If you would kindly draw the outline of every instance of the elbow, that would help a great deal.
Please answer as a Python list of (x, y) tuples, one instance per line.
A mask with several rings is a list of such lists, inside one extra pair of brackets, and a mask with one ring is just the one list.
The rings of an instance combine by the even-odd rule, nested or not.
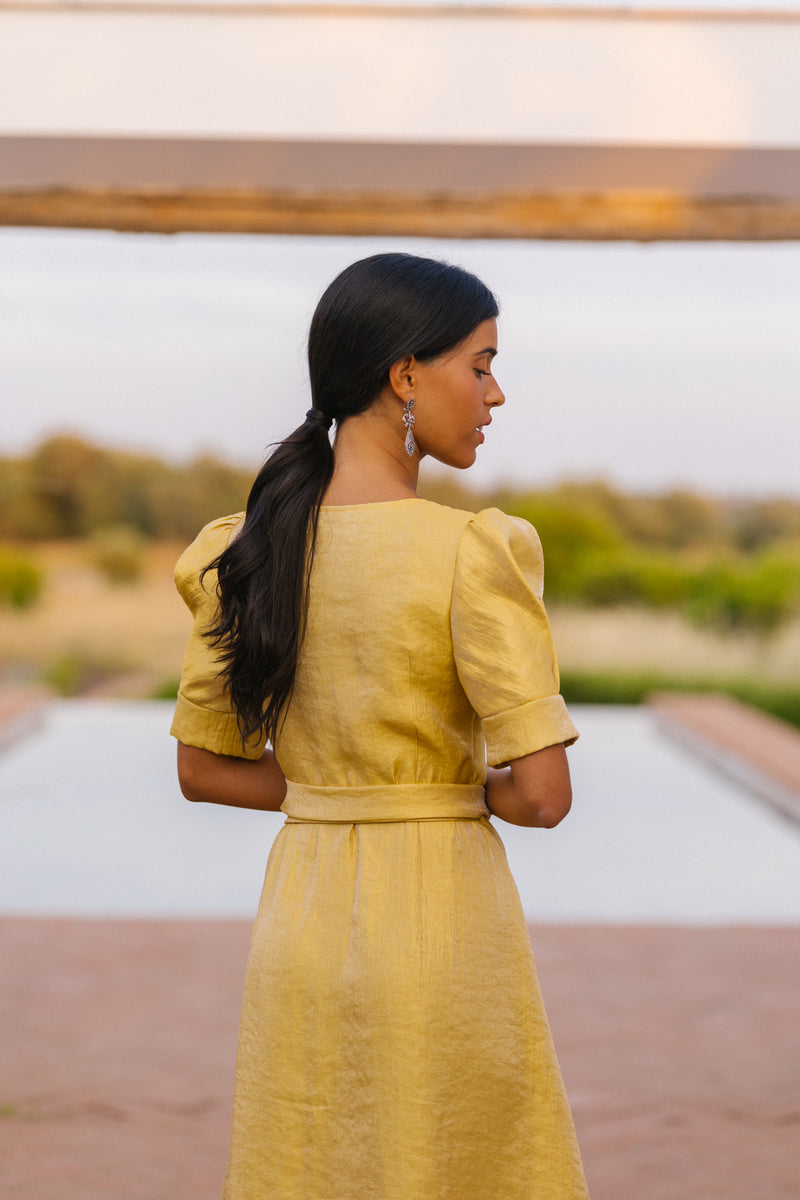
[(203, 785), (205, 773), (203, 769), (201, 760), (203, 752), (179, 743), (178, 747), (177, 772), (179, 786), (181, 793), (186, 800), (192, 803), (202, 802), (206, 799), (205, 790)]
[(179, 771), (178, 776), (179, 787), (182, 795), (188, 802), (195, 803), (200, 802), (203, 798), (199, 791), (196, 780), (189, 775)]
[(530, 827), (553, 828), (559, 824), (571, 810), (572, 792), (569, 770), (563, 744), (547, 747), (510, 762), (510, 793), (513, 798), (508, 811), (517, 814), (510, 819), (514, 823)]
[(551, 829), (556, 827), (567, 816), (571, 809), (572, 797), (570, 788), (568, 794), (550, 798), (543, 804), (539, 806), (540, 827)]
[(565, 786), (550, 789), (543, 795), (539, 793), (523, 798), (523, 804), (529, 815), (529, 826), (550, 829), (555, 828), (570, 812), (572, 801), (572, 790), (568, 780)]
[(564, 745), (558, 745), (547, 748), (534, 757), (541, 767), (537, 778), (529, 781), (535, 784), (531, 798), (537, 810), (539, 827), (550, 829), (555, 828), (570, 812), (572, 800), (572, 789), (570, 775)]

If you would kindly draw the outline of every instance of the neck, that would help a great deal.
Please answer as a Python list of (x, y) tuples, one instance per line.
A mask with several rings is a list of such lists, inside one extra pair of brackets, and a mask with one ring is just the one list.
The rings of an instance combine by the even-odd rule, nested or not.
[(399, 412), (394, 405), (384, 406), (377, 401), (363, 413), (348, 418), (338, 427), (334, 444), (335, 467), (333, 477), (323, 500), (323, 504), (354, 504), (379, 502), (416, 496), (420, 458), (418, 449), (411, 458), (404, 449), (405, 430), (399, 418)]

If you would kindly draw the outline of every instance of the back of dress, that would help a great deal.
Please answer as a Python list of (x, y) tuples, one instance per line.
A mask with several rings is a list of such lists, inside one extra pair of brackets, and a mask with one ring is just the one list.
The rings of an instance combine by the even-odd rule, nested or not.
[(417, 500), (321, 509), (310, 591), (307, 628), (290, 708), (276, 748), (283, 769), (290, 780), (324, 786), (353, 786), (420, 783), (481, 783), (482, 741), (481, 726), (458, 679), (450, 629), (450, 608), (457, 551), (470, 515)]
[[(503, 849), (482, 800), (487, 761), (498, 764), (576, 736), (562, 700), (541, 593), (541, 553), (534, 530), (492, 509), (475, 516), (416, 500), (322, 510), (310, 589), (308, 623), (291, 703), (275, 752), (287, 777), (286, 820), (272, 845), (251, 945), (242, 1010), (231, 1144), (223, 1200), (587, 1200), (586, 1188), (571, 1116), (540, 995), (525, 920)], [(208, 527), (178, 564), (178, 583), (195, 615), (173, 731), (183, 741), (223, 754), (244, 753), (213, 654), (202, 634), (215, 615), (213, 584), (198, 585), (199, 569), (219, 553), (240, 522), (229, 517)], [(264, 746), (254, 741), (245, 752), (255, 758)]]
[[(558, 670), (543, 604), (541, 548), (533, 528), (494, 509), (474, 515), (416, 499), (321, 509), (310, 591), (308, 621), (291, 703), (275, 750), (288, 780), (319, 787), (422, 783), (484, 784), (486, 757), (492, 766), (577, 736), (558, 691)], [(199, 572), (234, 536), (242, 519), (238, 516), (211, 523), (182, 557), (175, 572), (179, 587), (196, 620), (186, 657), (173, 733), (183, 742), (228, 754), (243, 754), (234, 718), (219, 678), (215, 652), (203, 636), (215, 614), (214, 575), (198, 585)], [(262, 752), (263, 742), (254, 742), (244, 751), (253, 758)]]

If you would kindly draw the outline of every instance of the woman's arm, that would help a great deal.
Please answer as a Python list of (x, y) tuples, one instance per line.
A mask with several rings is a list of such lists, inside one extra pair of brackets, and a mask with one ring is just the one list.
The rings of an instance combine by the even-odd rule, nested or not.
[(286, 780), (272, 750), (266, 750), (261, 758), (252, 760), (216, 754), (210, 751), (178, 742), (178, 777), (181, 791), (186, 799), (195, 802), (208, 802), (244, 808), (271, 811), (278, 811), (286, 794)]
[(488, 768), (486, 791), (486, 801), (491, 813), (509, 823), (522, 826), (552, 828), (560, 822), (570, 810), (572, 795), (568, 763), (564, 746), (559, 743), (512, 761), (507, 768)]

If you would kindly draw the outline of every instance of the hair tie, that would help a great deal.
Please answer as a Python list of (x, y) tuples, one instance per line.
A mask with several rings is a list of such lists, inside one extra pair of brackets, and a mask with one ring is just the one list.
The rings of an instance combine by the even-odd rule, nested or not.
[(334, 419), (319, 408), (313, 407), (306, 412), (306, 422), (312, 422), (317, 424), (329, 431)]

